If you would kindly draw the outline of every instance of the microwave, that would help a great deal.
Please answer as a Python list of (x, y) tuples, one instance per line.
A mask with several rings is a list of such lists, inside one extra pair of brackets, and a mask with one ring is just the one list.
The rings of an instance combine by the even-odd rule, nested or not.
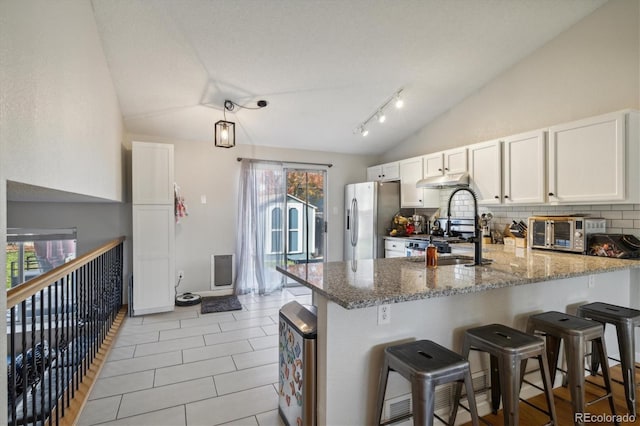
[(536, 216), (528, 218), (528, 239), (529, 247), (534, 248), (580, 253), (586, 253), (587, 249), (587, 235), (594, 233), (602, 233), (606, 232), (606, 220), (603, 218), (596, 218), (580, 216)]

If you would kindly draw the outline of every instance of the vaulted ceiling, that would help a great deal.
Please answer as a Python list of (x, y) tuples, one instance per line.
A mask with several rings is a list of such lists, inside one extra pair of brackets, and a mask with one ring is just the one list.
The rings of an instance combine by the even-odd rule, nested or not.
[[(268, 100), (268, 106), (261, 110), (235, 109), (226, 118), (237, 123), (237, 143), (351, 153), (382, 154), (603, 4), (605, 0), (355, 0), (321, 1), (279, 0), (92, 0), (96, 20), (128, 132), (181, 140), (212, 141), (214, 123), (223, 118), (224, 99), (254, 108), (258, 99)], [(367, 138), (353, 131), (400, 88), (406, 105), (400, 110), (389, 108), (385, 124), (371, 123)]]

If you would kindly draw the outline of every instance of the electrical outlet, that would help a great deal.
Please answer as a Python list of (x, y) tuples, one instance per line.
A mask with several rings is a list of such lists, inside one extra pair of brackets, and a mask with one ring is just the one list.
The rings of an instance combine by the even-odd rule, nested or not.
[(390, 312), (391, 306), (389, 305), (382, 305), (378, 306), (378, 325), (386, 324), (390, 324)]
[(588, 288), (594, 288), (595, 286), (595, 279), (594, 275), (589, 275), (588, 278)]
[(179, 279), (183, 279), (184, 277), (184, 272), (183, 270), (179, 270), (178, 273), (178, 277)]

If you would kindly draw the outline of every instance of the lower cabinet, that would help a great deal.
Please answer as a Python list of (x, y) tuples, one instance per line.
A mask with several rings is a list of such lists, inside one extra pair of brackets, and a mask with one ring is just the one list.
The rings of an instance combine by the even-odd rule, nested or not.
[(405, 244), (404, 240), (399, 240), (385, 239), (385, 258), (406, 257), (406, 251)]
[(175, 266), (174, 262), (175, 242), (175, 229), (174, 207), (170, 205), (133, 205), (133, 309), (134, 315), (141, 315), (174, 310), (174, 286)]

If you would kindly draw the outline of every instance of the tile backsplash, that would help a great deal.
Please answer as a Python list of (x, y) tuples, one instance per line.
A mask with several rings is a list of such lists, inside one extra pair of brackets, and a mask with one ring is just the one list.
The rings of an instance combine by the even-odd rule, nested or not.
[[(492, 212), (494, 218), (491, 223), (491, 229), (502, 232), (513, 220), (526, 222), (529, 216), (544, 215), (583, 214), (592, 217), (601, 217), (606, 219), (607, 232), (630, 234), (640, 238), (640, 204), (607, 204), (603, 205), (587, 205), (565, 206), (543, 205), (521, 206), (504, 206), (500, 205), (490, 206), (479, 206), (480, 213)], [(462, 191), (455, 195), (452, 201), (451, 217), (473, 217), (473, 199), (468, 192)], [(447, 214), (447, 203), (452, 190), (442, 190), (440, 197), (440, 215), (444, 218)]]

